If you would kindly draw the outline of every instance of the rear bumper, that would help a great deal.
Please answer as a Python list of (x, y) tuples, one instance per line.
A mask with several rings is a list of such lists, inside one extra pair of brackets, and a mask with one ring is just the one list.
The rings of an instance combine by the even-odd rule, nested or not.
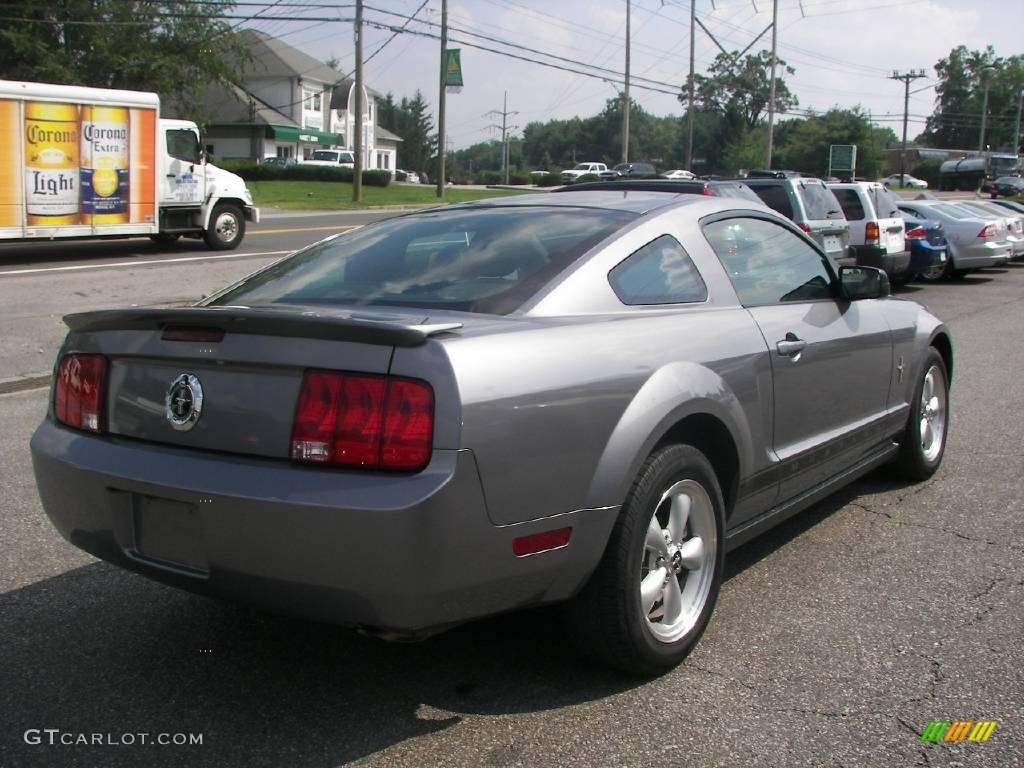
[(939, 246), (931, 244), (926, 241), (914, 241), (911, 250), (910, 270), (915, 273), (924, 271), (934, 266), (945, 263), (948, 256), (947, 247), (943, 245)]
[(896, 276), (904, 274), (909, 270), (911, 261), (911, 254), (908, 250), (893, 253), (889, 253), (880, 247), (864, 245), (855, 247), (856, 261), (857, 265), (875, 267), (883, 270), (890, 276)]
[(951, 255), (955, 269), (973, 269), (996, 266), (1006, 263), (1010, 256), (1011, 250), (1008, 243), (987, 243), (954, 249)]
[[(438, 451), (425, 471), (408, 477), (301, 467), (285, 462), (192, 451), (85, 434), (58, 426), (47, 417), (31, 439), (33, 467), (45, 511), (59, 532), (71, 543), (100, 558), (153, 579), (195, 592), (246, 602), (274, 611), (345, 625), (412, 633), (516, 608), (564, 599), (578, 590), (599, 560), (618, 509), (582, 510), (537, 521), (500, 527), (489, 523), (474, 456), (468, 451)], [(161, 535), (181, 543), (182, 531), (155, 527), (146, 517), (150, 498), (179, 504), (196, 522), (188, 528), (189, 565), (157, 559), (139, 549), (144, 527), (146, 552), (163, 551)], [(568, 547), (519, 559), (512, 553), (513, 538), (567, 526), (573, 529)]]

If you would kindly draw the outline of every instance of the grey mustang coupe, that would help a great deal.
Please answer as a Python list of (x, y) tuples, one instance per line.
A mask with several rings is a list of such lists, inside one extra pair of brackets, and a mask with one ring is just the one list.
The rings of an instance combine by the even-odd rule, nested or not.
[(952, 352), (949, 330), (917, 303), (891, 298), (884, 272), (865, 267), (833, 268), (818, 247), (790, 222), (763, 206), (736, 199), (655, 192), (585, 191), (524, 196), (412, 213), (329, 238), (256, 272), (193, 307), (90, 312), (66, 317), (70, 331), (56, 361), (50, 410), (31, 441), (34, 469), (44, 508), (63, 537), (97, 557), (170, 585), (354, 627), (388, 638), (414, 638), (476, 617), (561, 601), (569, 632), (587, 652), (626, 670), (649, 675), (677, 664), (697, 642), (710, 619), (729, 550), (883, 463), (893, 461), (910, 481), (935, 473), (946, 445)]

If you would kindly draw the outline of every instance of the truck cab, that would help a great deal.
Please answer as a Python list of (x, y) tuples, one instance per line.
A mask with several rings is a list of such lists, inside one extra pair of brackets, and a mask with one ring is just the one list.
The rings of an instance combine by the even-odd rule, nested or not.
[(244, 235), (246, 221), (259, 222), (259, 213), (243, 180), (235, 174), (223, 170), (205, 161), (199, 131), (191, 121), (160, 119), (159, 123), (161, 151), (157, 153), (159, 166), (158, 173), (159, 233), (153, 236), (157, 241), (172, 242), (182, 236), (201, 236), (210, 248), (224, 250), (236, 247)]

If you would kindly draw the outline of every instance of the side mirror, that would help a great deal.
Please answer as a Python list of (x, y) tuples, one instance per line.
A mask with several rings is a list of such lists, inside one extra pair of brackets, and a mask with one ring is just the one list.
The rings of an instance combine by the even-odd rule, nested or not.
[(843, 299), (847, 301), (882, 298), (887, 297), (891, 294), (891, 288), (887, 274), (883, 270), (872, 267), (862, 266), (842, 266), (839, 271), (840, 292)]

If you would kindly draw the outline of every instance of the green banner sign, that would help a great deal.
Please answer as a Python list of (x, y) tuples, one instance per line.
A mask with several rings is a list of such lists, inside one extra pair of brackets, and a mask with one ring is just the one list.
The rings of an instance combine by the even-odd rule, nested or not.
[(459, 92), (464, 84), (463, 77), (460, 54), (460, 49), (447, 49), (445, 52), (445, 80), (446, 90), (450, 92)]
[(852, 176), (856, 167), (856, 159), (857, 149), (856, 145), (830, 145), (829, 166), (830, 173), (837, 171), (842, 171), (849, 172)]

